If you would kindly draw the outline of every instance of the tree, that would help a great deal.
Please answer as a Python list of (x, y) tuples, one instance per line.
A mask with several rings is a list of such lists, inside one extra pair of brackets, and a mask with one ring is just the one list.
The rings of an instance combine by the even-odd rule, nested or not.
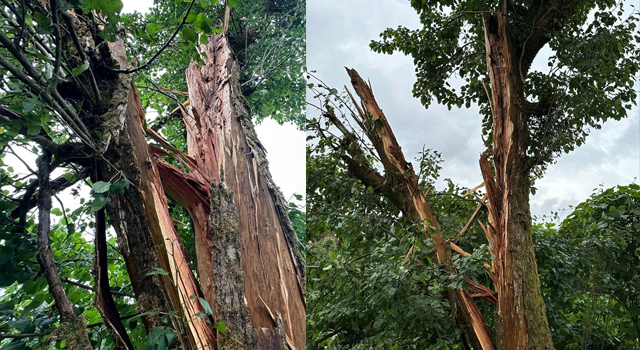
[[(490, 262), (490, 249), (477, 249), (485, 238), (480, 226), (467, 224), (469, 213), (475, 210), (481, 198), (474, 193), (469, 198), (462, 195), (469, 190), (460, 188), (451, 183), (449, 188), (440, 191), (433, 189), (433, 183), (439, 176), (441, 158), (437, 152), (426, 150), (419, 158), (420, 193), (428, 192), (427, 197), (445, 240), (452, 240), (461, 247), (476, 247), (471, 256), (453, 255), (451, 259), (457, 271), (453, 274), (435, 263), (433, 240), (426, 237), (422, 222), (410, 218), (394, 199), (383, 194), (379, 185), (371, 186), (351, 173), (343, 160), (350, 155), (346, 149), (338, 146), (340, 141), (335, 130), (323, 131), (327, 138), (317, 137), (317, 143), (308, 147), (307, 167), (308, 183), (308, 245), (307, 249), (309, 306), (307, 313), (307, 342), (310, 349), (388, 349), (461, 348), (460, 327), (450, 318), (453, 307), (447, 295), (470, 280), (483, 284), (490, 282), (481, 264)], [(309, 124), (314, 133), (332, 122), (325, 118), (313, 118)], [(376, 162), (373, 153), (361, 145), (369, 161)], [(486, 210), (479, 210), (477, 218), (486, 221)], [(479, 303), (478, 307), (485, 311), (487, 305)], [(469, 290), (472, 295), (480, 292)], [(333, 102), (334, 94), (328, 101)]]
[[(637, 96), (632, 83), (638, 70), (637, 58), (640, 51), (640, 38), (635, 30), (638, 20), (637, 12), (623, 18), (623, 3), (604, 1), (535, 1), (520, 3), (510, 2), (462, 2), (454, 4), (428, 1), (411, 3), (418, 12), (424, 28), (412, 31), (402, 27), (384, 32), (381, 41), (370, 44), (375, 51), (389, 53), (398, 50), (414, 57), (418, 79), (413, 93), (427, 106), (434, 99), (450, 106), (478, 102), (485, 115), (485, 132), (489, 137), (488, 152), (482, 155), (480, 163), (489, 201), (488, 236), (493, 245), (492, 279), (499, 299), (496, 314), (496, 344), (498, 349), (553, 348), (540, 290), (531, 235), (531, 222), (529, 208), (532, 175), (540, 176), (553, 159), (583, 143), (591, 127), (598, 128), (601, 121), (623, 118)], [(549, 61), (550, 70), (548, 74), (530, 69), (535, 58), (546, 44), (555, 52)], [(459, 93), (447, 83), (448, 77), (458, 73), (466, 82)]]
[[(623, 19), (622, 3), (565, 2), (512, 4), (484, 4), (465, 2), (453, 5), (426, 1), (413, 3), (425, 28), (412, 31), (402, 27), (384, 32), (381, 41), (370, 44), (374, 51), (390, 53), (397, 49), (413, 56), (418, 77), (414, 92), (426, 106), (434, 99), (450, 106), (479, 102), (485, 115), (485, 132), (489, 139), (487, 152), (481, 156), (480, 163), (487, 194), (488, 220), (485, 233), (493, 252), (491, 275), (495, 293), (486, 290), (483, 297), (496, 297), (495, 340), (498, 349), (553, 348), (538, 276), (532, 240), (529, 201), (533, 177), (542, 175), (547, 166), (563, 152), (568, 152), (583, 142), (591, 127), (599, 127), (599, 123), (610, 118), (621, 119), (634, 101), (633, 79), (637, 71), (640, 36), (634, 35), (638, 16), (634, 13)], [(320, 151), (337, 152), (349, 174), (388, 198), (414, 224), (422, 223), (437, 252), (432, 259), (446, 271), (452, 272), (449, 249), (464, 255), (465, 251), (445, 242), (427, 200), (421, 192), (411, 164), (406, 161), (390, 128), (370, 89), (354, 71), (348, 71), (360, 102), (353, 100), (349, 112), (376, 151), (370, 156), (363, 148), (361, 139), (336, 116), (328, 98), (318, 106), (328, 125), (313, 119), (309, 122), (315, 131)], [(448, 300), (466, 341), (476, 348), (494, 348), (479, 311), (464, 293), (458, 290), (449, 293)], [(529, 70), (541, 48), (548, 44), (556, 51), (549, 64), (553, 68), (549, 74)], [(457, 73), (467, 81), (458, 95), (448, 82), (448, 77)], [(574, 51), (588, 46), (603, 48), (596, 51)], [(335, 136), (329, 125), (335, 126), (343, 138)], [(586, 21), (591, 10), (594, 21)], [(347, 103), (340, 99), (338, 109)], [(592, 103), (591, 96), (597, 96), (597, 103)]]
[[(285, 114), (280, 120), (296, 120), (300, 114), (300, 78), (292, 75), (301, 71), (299, 58), (292, 54), (300, 51), (300, 28), (304, 28), (304, 11), (300, 1), (227, 3), (162, 3), (146, 19), (137, 14), (120, 16), (122, 2), (3, 2), (0, 38), (0, 64), (4, 68), (0, 98), (2, 156), (26, 146), (39, 156), (38, 170), (22, 178), (9, 166), (2, 167), (2, 186), (14, 186), (14, 194), (3, 188), (2, 238), (8, 258), (3, 258), (0, 269), (3, 289), (2, 327), (28, 335), (12, 334), (11, 347), (20, 348), (30, 343), (20, 339), (46, 334), (52, 325), (59, 325), (51, 339), (72, 349), (89, 348), (102, 341), (100, 332), (88, 331), (82, 311), (90, 309), (88, 297), (77, 297), (77, 288), (94, 289), (95, 307), (92, 320), (110, 333), (114, 348), (167, 348), (175, 340), (180, 348), (304, 348), (304, 261), (302, 249), (289, 220), (289, 208), (269, 174), (264, 151), (255, 134), (247, 101), (255, 107), (257, 116)], [(91, 198), (82, 209), (51, 208), (51, 199), (82, 180), (91, 184)], [(275, 31), (292, 36), (283, 46), (284, 57), (264, 51), (259, 62), (247, 58), (252, 43), (269, 47)], [(146, 106), (156, 108), (161, 116), (149, 126), (137, 84), (152, 92), (143, 95)], [(84, 239), (89, 227), (95, 228), (95, 254), (89, 253)], [(187, 70), (186, 84), (169, 71), (182, 67)], [(35, 294), (37, 302), (15, 302), (11, 297)], [(78, 253), (82, 256), (75, 269), (62, 267)], [(272, 94), (251, 94), (266, 84), (273, 84)], [(281, 103), (269, 102), (277, 93), (293, 97)], [(55, 304), (59, 317), (50, 311), (45, 318), (35, 317)], [(254, 75), (241, 76), (241, 66), (254, 69)], [(61, 220), (50, 225), (49, 215), (63, 215)], [(235, 48), (245, 60), (239, 63), (231, 47), (236, 42)], [(62, 169), (62, 176), (50, 180), (52, 171)], [(209, 13), (218, 14), (220, 24), (214, 25)], [(117, 242), (106, 233), (110, 227), (116, 232)], [(165, 100), (149, 102), (160, 92)], [(41, 292), (48, 285), (53, 299)], [(38, 221), (29, 214), (37, 206)], [(165, 54), (173, 49), (175, 61)], [(293, 77), (284, 83), (281, 75)], [(244, 35), (244, 47), (237, 44)], [(59, 248), (75, 248), (65, 253)]]

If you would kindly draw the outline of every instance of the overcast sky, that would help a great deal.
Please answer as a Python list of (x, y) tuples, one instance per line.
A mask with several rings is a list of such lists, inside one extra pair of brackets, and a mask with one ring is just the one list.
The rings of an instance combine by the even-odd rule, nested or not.
[[(340, 88), (350, 82), (343, 67), (355, 68), (365, 80), (369, 79), (378, 102), (388, 119), (407, 159), (414, 159), (423, 146), (442, 152), (444, 161), (441, 178), (450, 178), (459, 185), (471, 188), (482, 182), (478, 161), (480, 154), (484, 149), (481, 138), (481, 119), (477, 107), (449, 110), (445, 107), (434, 104), (427, 110), (412, 95), (412, 87), (415, 81), (414, 66), (411, 58), (397, 53), (391, 56), (374, 53), (369, 48), (370, 40), (378, 40), (380, 32), (389, 27), (395, 28), (400, 25), (413, 29), (420, 28), (418, 16), (406, 0), (322, 0), (307, 0), (307, 65), (309, 70), (316, 70), (319, 77), (330, 87)], [(560, 157), (536, 184), (538, 191), (531, 199), (531, 210), (533, 215), (548, 215), (553, 211), (560, 211), (563, 217), (571, 211), (561, 211), (586, 200), (600, 183), (606, 188), (619, 184), (626, 185), (640, 177), (640, 109), (634, 107), (627, 119), (605, 123), (601, 130), (593, 131), (584, 145), (571, 153)], [(546, 58), (538, 58), (533, 66), (546, 68)], [(307, 113), (318, 113), (310, 108)]]

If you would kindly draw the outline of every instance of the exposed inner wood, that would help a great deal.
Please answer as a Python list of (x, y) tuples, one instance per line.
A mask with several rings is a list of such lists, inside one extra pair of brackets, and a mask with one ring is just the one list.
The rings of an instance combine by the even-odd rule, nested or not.
[(148, 148), (143, 131), (144, 113), (136, 89), (132, 82), (127, 96), (126, 119), (127, 132), (132, 143), (138, 169), (140, 169), (140, 190), (144, 204), (144, 208), (153, 240), (158, 251), (161, 266), (168, 274), (170, 295), (174, 305), (178, 305), (185, 317), (187, 329), (194, 349), (211, 348), (214, 340), (214, 335), (206, 318), (199, 317), (198, 313), (204, 313), (204, 309), (197, 299), (190, 296), (202, 296), (190, 267), (179, 236), (169, 214), (164, 189), (161, 183), (157, 165), (155, 166)]
[[(233, 195), (238, 215), (240, 251), (244, 281), (244, 292), (252, 326), (257, 329), (275, 327), (259, 296), (263, 298), (271, 307), (282, 315), (283, 329), (297, 348), (304, 348), (306, 341), (305, 332), (304, 265), (297, 240), (286, 215), (286, 205), (281, 194), (269, 176), (265, 154), (255, 134), (246, 105), (239, 88), (239, 67), (224, 36), (215, 36), (208, 45), (200, 47), (206, 54), (205, 66), (199, 67), (193, 62), (187, 71), (190, 101), (187, 113), (183, 118), (187, 129), (188, 153), (195, 161), (198, 172), (192, 171), (192, 175), (201, 177), (203, 182), (210, 184), (223, 183)], [(206, 222), (204, 227), (196, 230), (196, 254), (200, 276), (212, 276), (211, 263), (215, 258), (212, 253), (213, 233)], [(207, 300), (212, 304), (216, 302), (213, 284), (205, 282), (202, 287)]]
[(492, 240), (493, 246), (492, 278), (498, 294), (498, 300), (495, 320), (496, 334), (503, 335), (495, 338), (498, 349), (553, 349), (549, 328), (545, 313), (545, 306), (541, 294), (531, 235), (531, 221), (529, 205), (530, 180), (526, 159), (526, 115), (524, 111), (524, 71), (518, 66), (514, 46), (511, 41), (508, 21), (500, 14), (483, 14), (487, 65), (491, 86), (493, 133), (493, 172), (486, 153), (480, 157), (480, 166), (487, 192), (489, 213), (487, 227), (483, 227), (488, 238)]

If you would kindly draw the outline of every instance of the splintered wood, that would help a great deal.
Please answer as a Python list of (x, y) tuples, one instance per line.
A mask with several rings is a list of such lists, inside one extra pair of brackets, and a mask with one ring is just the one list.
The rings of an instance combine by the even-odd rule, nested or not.
[(157, 167), (152, 161), (144, 135), (140, 120), (144, 118), (140, 101), (135, 86), (132, 81), (127, 99), (126, 120), (128, 134), (134, 147), (137, 165), (141, 172), (140, 190), (143, 198), (145, 210), (152, 236), (158, 250), (161, 266), (168, 274), (170, 294), (174, 305), (179, 306), (181, 312), (187, 322), (188, 333), (194, 349), (201, 349), (212, 348), (214, 335), (206, 319), (197, 315), (205, 310), (200, 304), (197, 298), (191, 298), (191, 296), (202, 296), (198, 289), (198, 284), (191, 270), (179, 236), (174, 226), (169, 213), (164, 190)]
[[(425, 231), (433, 241), (436, 252), (437, 263), (449, 269), (453, 267), (450, 257), (449, 249), (456, 249), (463, 253), (454, 243), (448, 244), (444, 241), (438, 224), (424, 193), (419, 188), (416, 174), (411, 164), (406, 161), (400, 147), (384, 114), (376, 102), (370, 85), (364, 82), (355, 70), (346, 68), (353, 87), (360, 100), (359, 104), (349, 92), (358, 112), (354, 117), (356, 121), (363, 130), (375, 148), (384, 167), (385, 173), (384, 178), (373, 169), (358, 162), (356, 157), (346, 159), (351, 171), (358, 173), (365, 182), (378, 187), (380, 191), (391, 198), (410, 219), (424, 223)], [(450, 298), (460, 312), (455, 316), (461, 322), (469, 327), (463, 327), (466, 336), (475, 348), (482, 349), (494, 349), (495, 347), (480, 313), (469, 294), (463, 290), (459, 289), (454, 291)], [(358, 150), (352, 147), (351, 152), (352, 156), (357, 154)], [(343, 131), (345, 138), (351, 137), (351, 133)], [(337, 118), (328, 113), (328, 117), (335, 122)], [(411, 251), (405, 256), (405, 261), (411, 253)], [(336, 125), (340, 128), (340, 122)]]

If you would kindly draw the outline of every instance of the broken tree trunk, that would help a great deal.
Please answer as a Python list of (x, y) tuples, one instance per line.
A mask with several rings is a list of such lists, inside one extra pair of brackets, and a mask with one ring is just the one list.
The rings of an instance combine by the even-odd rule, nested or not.
[[(129, 77), (112, 74), (100, 82), (109, 85), (108, 94), (103, 95), (103, 108), (106, 112), (98, 116), (94, 122), (101, 134), (103, 154), (98, 159), (98, 177), (106, 179), (123, 176), (131, 182), (131, 187), (122, 194), (113, 194), (106, 208), (113, 226), (118, 236), (119, 243), (129, 274), (140, 312), (150, 312), (142, 317), (147, 331), (162, 325), (167, 326), (162, 320), (169, 314), (170, 326), (175, 330), (182, 349), (215, 349), (215, 340), (209, 319), (200, 317), (205, 310), (197, 297), (202, 297), (198, 284), (189, 266), (187, 257), (168, 211), (165, 194), (157, 169), (154, 165), (144, 133), (144, 113), (136, 89)], [(111, 57), (118, 58), (122, 69), (127, 63), (119, 53), (118, 44), (122, 44), (121, 40), (109, 46), (106, 59), (111, 65)]]
[[(226, 35), (216, 35), (202, 48), (207, 57), (203, 68), (192, 63), (187, 72), (190, 101), (190, 108), (184, 116), (189, 154), (198, 164), (199, 173), (205, 177), (208, 183), (224, 183), (233, 196), (238, 217), (238, 237), (244, 283), (244, 290), (236, 290), (246, 302), (253, 329), (279, 329), (279, 338), (284, 338), (291, 348), (304, 349), (306, 341), (305, 332), (306, 328), (304, 282), (304, 264), (300, 245), (288, 221), (285, 201), (269, 175), (265, 153), (256, 136), (239, 83), (239, 66), (232, 53)], [(220, 257), (213, 256), (212, 244), (223, 244), (224, 232), (214, 232), (209, 225), (207, 230), (196, 231), (196, 253), (205, 295), (214, 297), (210, 301), (219, 311), (229, 307), (228, 301), (215, 295), (217, 280), (224, 278), (209, 266)], [(278, 326), (269, 309), (282, 317), (282, 327)], [(276, 336), (278, 332), (272, 333), (258, 332), (258, 336), (269, 334)]]
[[(400, 147), (384, 114), (375, 100), (370, 86), (366, 84), (355, 70), (346, 68), (353, 86), (361, 101), (360, 105), (352, 98), (358, 113), (354, 118), (373, 144), (385, 169), (385, 175), (381, 175), (367, 164), (354, 136), (329, 110), (326, 114), (345, 136), (344, 145), (350, 156), (343, 157), (348, 166), (350, 173), (361, 179), (363, 183), (379, 191), (393, 201), (412, 222), (421, 223), (424, 227), (425, 231), (434, 242), (437, 263), (449, 271), (453, 269), (449, 246), (443, 239), (438, 224), (424, 195), (419, 188), (416, 174), (411, 164), (406, 161)], [(494, 349), (494, 345), (479, 311), (466, 291), (459, 289), (450, 292), (448, 296), (457, 323), (461, 325), (465, 341), (477, 349)]]
[(523, 106), (524, 96), (524, 80), (518, 73), (518, 55), (514, 55), (514, 50), (509, 34), (507, 18), (499, 14), (483, 14), (483, 21), (487, 54), (486, 60), (491, 84), (491, 106), (493, 125), (493, 157), (495, 173), (495, 182), (486, 153), (481, 156), (480, 165), (487, 190), (489, 213), (488, 236), (493, 238), (493, 281), (498, 293), (498, 304), (495, 319), (497, 349), (553, 349), (550, 333), (541, 292), (531, 235), (531, 218), (529, 204), (530, 181), (526, 158), (526, 117)]
[(207, 59), (201, 68), (194, 61), (186, 72), (190, 101), (180, 107), (187, 130), (188, 155), (172, 147), (157, 134), (149, 130), (150, 136), (172, 152), (190, 172), (186, 173), (158, 158), (170, 154), (158, 148), (150, 148), (158, 156), (154, 159), (168, 195), (188, 211), (194, 224), (196, 261), (203, 294), (213, 310), (215, 322), (224, 321), (227, 331), (218, 333), (217, 339), (219, 348), (269, 349), (280, 348), (304, 349), (306, 341), (305, 292), (305, 270), (301, 247), (288, 219), (285, 201), (269, 175), (265, 152), (256, 136), (239, 83), (239, 66), (224, 35), (210, 37), (210, 43), (200, 47)]

